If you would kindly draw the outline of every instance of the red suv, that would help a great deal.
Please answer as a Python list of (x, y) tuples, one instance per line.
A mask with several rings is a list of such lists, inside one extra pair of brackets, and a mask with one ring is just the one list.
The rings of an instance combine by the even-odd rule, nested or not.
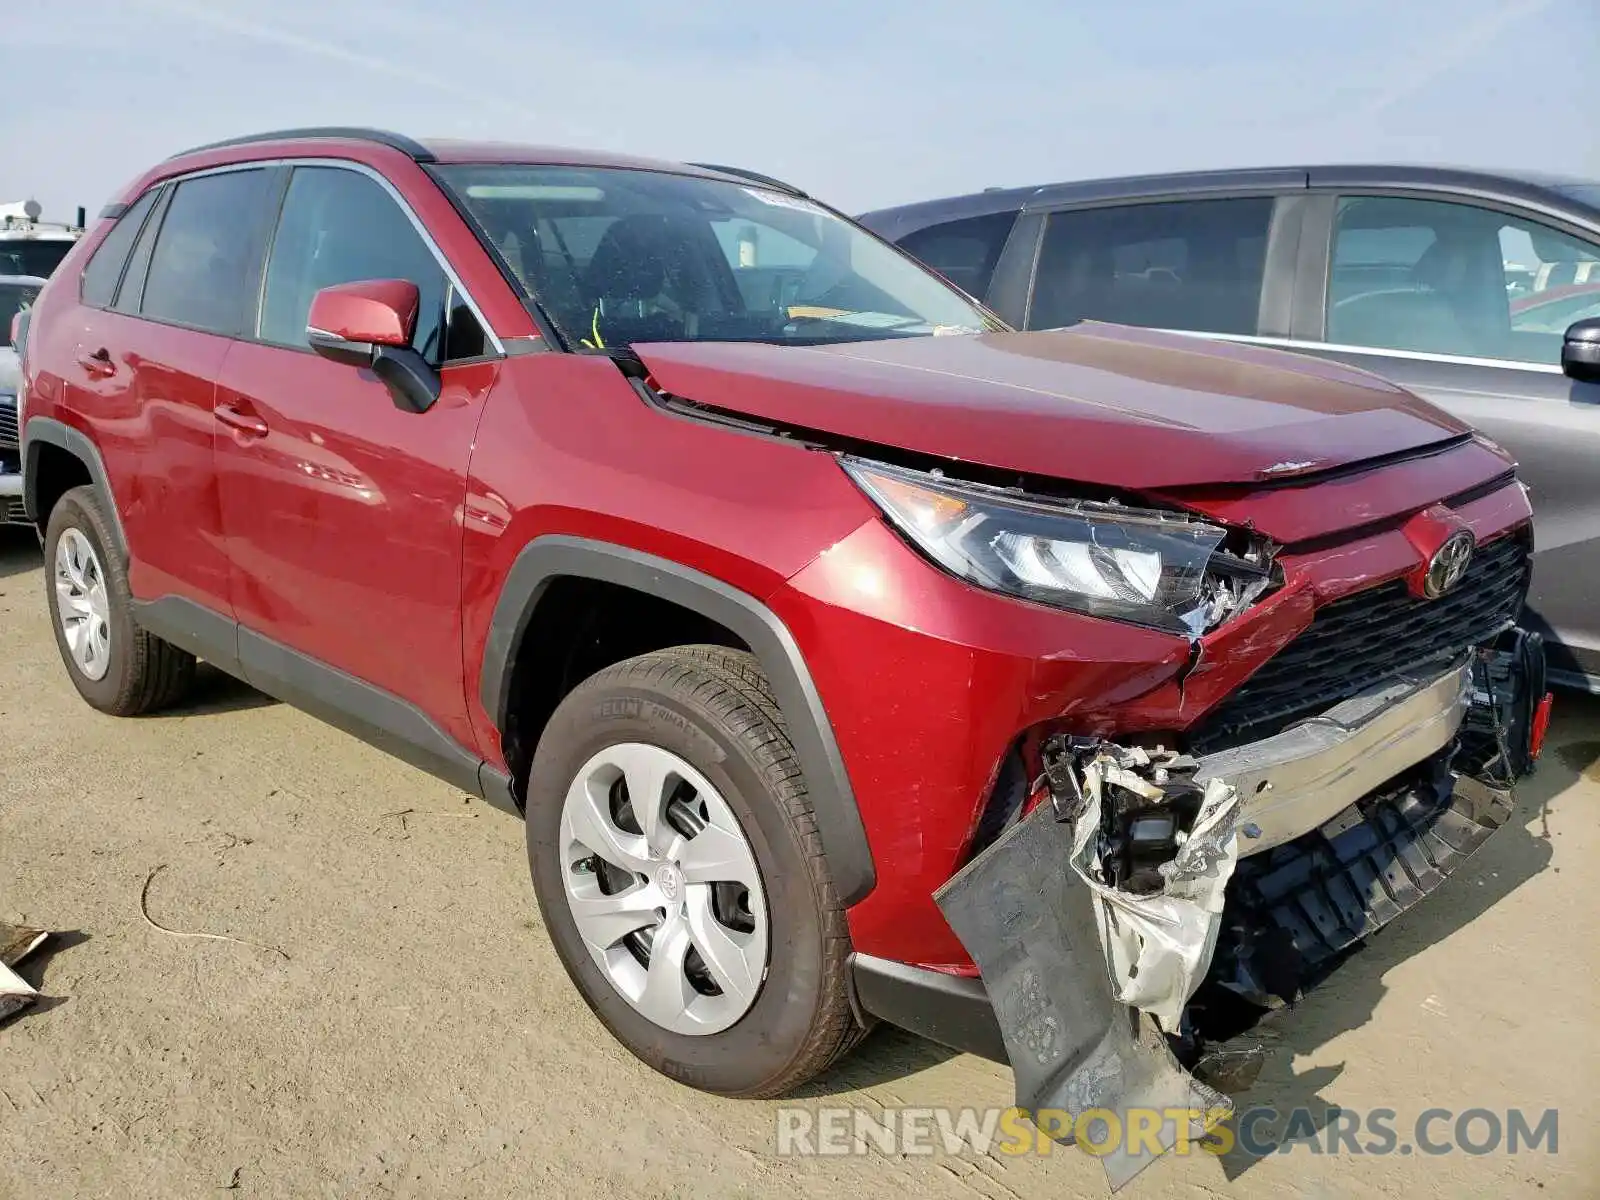
[[(1019, 334), (897, 250), (788, 185), (745, 171), (515, 146), (417, 142), (377, 131), (326, 129), (259, 135), (188, 152), (154, 167), (110, 206), (21, 322), (24, 501), (45, 542), (54, 630), (71, 680), (96, 709), (129, 716), (179, 701), (200, 658), (525, 818), (533, 880), (547, 928), (578, 989), (614, 1035), (659, 1071), (716, 1093), (776, 1095), (817, 1074), (879, 1017), (1012, 1062), (1029, 1109), (1216, 1096), (1178, 1070), (1204, 1056), (1207, 994), (1276, 1004), (1435, 884), (1507, 814), (1507, 785), (1537, 751), (1544, 693), (1538, 644), (1513, 628), (1528, 581), (1530, 504), (1501, 450), (1396, 386), (1339, 364), (1107, 325)], [(1097, 912), (1194, 904), (1130, 972)]]

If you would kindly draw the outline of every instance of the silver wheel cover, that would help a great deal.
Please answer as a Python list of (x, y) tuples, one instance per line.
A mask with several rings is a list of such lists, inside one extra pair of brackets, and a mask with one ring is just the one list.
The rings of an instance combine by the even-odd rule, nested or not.
[[(754, 1002), (765, 977), (769, 939), (768, 910), (754, 853), (732, 809), (705, 777), (677, 754), (649, 744), (623, 743), (606, 748), (583, 765), (567, 790), (561, 818), (559, 856), (563, 890), (576, 926), (595, 964), (630, 1005), (657, 1025), (679, 1034), (706, 1035), (724, 1031), (742, 1018)], [(619, 795), (625, 797), (624, 823), (616, 817)]]
[(59, 538), (55, 555), (54, 578), (56, 618), (74, 668), (87, 679), (98, 682), (107, 674), (111, 660), (111, 638), (109, 624), (109, 598), (103, 566), (88, 537), (77, 528), (67, 528)]

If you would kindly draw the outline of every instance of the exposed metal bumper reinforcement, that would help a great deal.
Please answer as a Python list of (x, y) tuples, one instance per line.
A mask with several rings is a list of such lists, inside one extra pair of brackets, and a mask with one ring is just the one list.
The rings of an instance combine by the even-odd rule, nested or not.
[(1243, 858), (1272, 849), (1316, 829), (1385, 782), (1448, 746), (1461, 726), (1472, 699), (1472, 659), (1467, 655), (1442, 672), (1411, 673), (1361, 693), (1272, 737), (1199, 758), (1196, 783), (1219, 778), (1234, 786), (1242, 798), (1239, 853)]

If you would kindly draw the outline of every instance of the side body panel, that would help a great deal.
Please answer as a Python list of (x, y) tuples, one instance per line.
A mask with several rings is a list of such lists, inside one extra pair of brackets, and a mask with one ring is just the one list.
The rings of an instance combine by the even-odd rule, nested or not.
[(369, 373), (293, 349), (242, 342), (234, 347), (218, 381), (218, 403), (260, 421), (259, 433), (218, 423), (217, 470), (231, 572), (230, 595), (240, 625), (347, 672), (419, 707), (466, 747), (476, 744), (465, 706), (461, 652), (460, 599), (461, 526), (467, 463), (484, 402), (501, 368), (495, 362), (445, 368), (441, 398), (426, 414), (398, 410), (385, 386)]

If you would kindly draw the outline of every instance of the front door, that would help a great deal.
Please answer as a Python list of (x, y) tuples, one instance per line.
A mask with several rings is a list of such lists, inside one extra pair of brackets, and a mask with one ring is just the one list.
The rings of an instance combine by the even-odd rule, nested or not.
[[(441, 265), (395, 197), (373, 177), (349, 166), (295, 167), (266, 266), (256, 340), (236, 344), (224, 365), (217, 392), (217, 463), (223, 528), (231, 563), (231, 591), (246, 674), (270, 690), (270, 680), (254, 678), (248, 646), (277, 658), (255, 671), (315, 680), (318, 663), (350, 676), (340, 687), (370, 685), (379, 703), (402, 700), (466, 747), (474, 743), (465, 703), (460, 627), (461, 513), (469, 457), (482, 403), (499, 367), (484, 355), (483, 335), (466, 308), (452, 314), (454, 292)], [(372, 372), (323, 359), (308, 348), (305, 325), (313, 294), (325, 286), (367, 279), (410, 279), (422, 294), (413, 346), (442, 370), (441, 399), (425, 414), (402, 411)]]
[(1400, 196), (1349, 196), (1337, 200), (1326, 291), (1325, 340), (1318, 351), (1390, 378), (1481, 430), (1512, 453), (1530, 490), (1536, 521), (1535, 571), (1528, 605), (1533, 622), (1557, 640), (1550, 648), (1550, 667), (1557, 677), (1600, 676), (1600, 611), (1592, 591), (1600, 569), (1600, 385), (1568, 379), (1559, 366), (1563, 332), (1575, 320), (1600, 315), (1600, 245), (1514, 214), (1460, 203)]

